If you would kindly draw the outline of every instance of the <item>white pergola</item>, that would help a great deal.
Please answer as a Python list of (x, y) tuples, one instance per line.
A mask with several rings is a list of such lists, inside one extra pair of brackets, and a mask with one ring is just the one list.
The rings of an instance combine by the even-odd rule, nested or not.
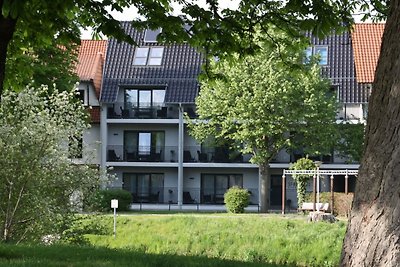
[(314, 212), (319, 206), (317, 207), (316, 203), (319, 203), (319, 180), (321, 175), (325, 175), (330, 176), (331, 199), (330, 203), (331, 209), (331, 213), (333, 213), (334, 198), (333, 183), (335, 175), (345, 175), (345, 193), (348, 194), (348, 179), (349, 175), (358, 175), (358, 170), (347, 170), (349, 169), (341, 170), (329, 170), (321, 169), (317, 168), (316, 170), (283, 170), (282, 181), (282, 214), (285, 214), (286, 204), (286, 175), (299, 175), (303, 174), (305, 175), (309, 175), (313, 177), (313, 204), (314, 204), (313, 208)]

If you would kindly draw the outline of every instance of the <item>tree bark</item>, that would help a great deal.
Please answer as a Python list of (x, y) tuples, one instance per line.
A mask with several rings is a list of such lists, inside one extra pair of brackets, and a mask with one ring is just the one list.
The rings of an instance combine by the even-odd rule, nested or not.
[(12, 38), (15, 31), (15, 30), (17, 19), (13, 19), (9, 17), (4, 17), (1, 12), (3, 4), (3, 0), (0, 0), (0, 99), (3, 93), (3, 92), (5, 76), (5, 69), (7, 53), (8, 46)]
[(259, 178), (260, 198), (260, 212), (263, 213), (267, 213), (270, 207), (270, 183), (271, 185), (270, 176), (270, 169), (269, 164), (270, 163), (266, 162), (264, 163), (260, 163), (259, 166)]
[(400, 0), (391, 0), (389, 14), (382, 40), (381, 51), (375, 75), (373, 90), (369, 103), (369, 111), (366, 132), (365, 149), (359, 172), (359, 176), (356, 182), (355, 197), (341, 255), (341, 266), (397, 266), (400, 262), (400, 149), (400, 51), (398, 43), (400, 39)]

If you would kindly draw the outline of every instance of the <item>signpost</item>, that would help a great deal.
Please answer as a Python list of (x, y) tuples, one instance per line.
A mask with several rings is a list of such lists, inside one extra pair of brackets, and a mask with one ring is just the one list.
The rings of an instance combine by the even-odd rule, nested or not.
[(118, 207), (118, 199), (112, 199), (111, 202), (111, 208), (113, 208), (114, 212), (114, 226), (113, 230), (114, 238), (116, 238), (116, 210)]

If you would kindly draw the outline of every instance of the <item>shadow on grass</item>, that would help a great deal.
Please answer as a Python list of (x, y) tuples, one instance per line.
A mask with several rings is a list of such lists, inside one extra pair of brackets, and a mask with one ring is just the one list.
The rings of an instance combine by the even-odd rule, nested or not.
[(69, 266), (98, 266), (102, 267), (115, 266), (145, 266), (169, 266), (173, 267), (180, 266), (184, 267), (197, 266), (216, 266), (249, 267), (266, 266), (270, 267), (285, 266), (296, 266), (294, 265), (285, 265), (262, 263), (256, 263), (235, 261), (212, 258), (193, 256), (183, 256), (167, 254), (162, 255), (148, 254), (141, 252), (128, 250), (88, 247), (66, 246), (48, 246), (8, 245), (0, 244), (0, 266)]

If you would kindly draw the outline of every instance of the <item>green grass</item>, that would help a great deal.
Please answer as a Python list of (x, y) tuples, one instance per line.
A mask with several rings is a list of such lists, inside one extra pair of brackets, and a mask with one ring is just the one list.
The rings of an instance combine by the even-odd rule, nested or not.
[(305, 216), (293, 216), (283, 217), (276, 215), (270, 215), (266, 216), (254, 214), (238, 215), (216, 214), (163, 214), (153, 215), (137, 213), (133, 215), (117, 216), (117, 235), (115, 239), (112, 234), (113, 222), (113, 217), (108, 215), (98, 216), (89, 216), (86, 222), (93, 228), (92, 234), (86, 235), (92, 247), (54, 246), (45, 247), (35, 246), (30, 247), (22, 246), (0, 246), (0, 266), (337, 266), (339, 259), (342, 242), (345, 230), (345, 223), (341, 222), (335, 224), (321, 223), (308, 223)]

